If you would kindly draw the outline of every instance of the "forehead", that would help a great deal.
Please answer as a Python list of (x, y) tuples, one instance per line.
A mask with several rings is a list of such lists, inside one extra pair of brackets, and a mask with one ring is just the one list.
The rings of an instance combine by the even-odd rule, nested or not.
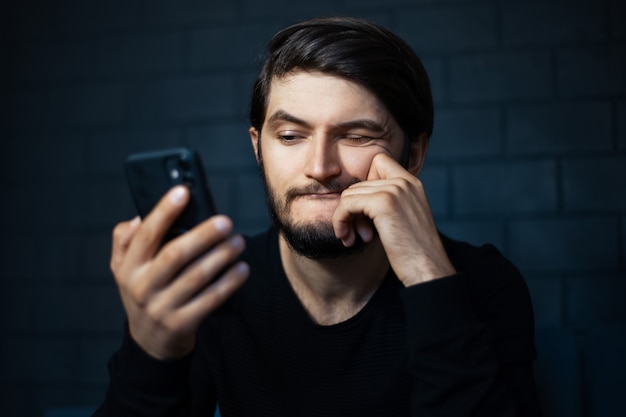
[(375, 120), (382, 124), (386, 124), (390, 116), (384, 105), (370, 91), (358, 84), (344, 78), (318, 72), (309, 72), (299, 71), (279, 78), (273, 77), (269, 91), (266, 113), (266, 121), (277, 111), (284, 111), (297, 116), (313, 123), (337, 123), (356, 118), (367, 118)]

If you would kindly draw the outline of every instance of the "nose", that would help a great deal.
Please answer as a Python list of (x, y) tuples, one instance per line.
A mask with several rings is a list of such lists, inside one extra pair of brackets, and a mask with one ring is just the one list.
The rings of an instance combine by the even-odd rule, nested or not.
[(336, 147), (332, 144), (330, 140), (324, 138), (322, 139), (313, 139), (309, 141), (309, 149), (305, 171), (305, 175), (322, 183), (340, 174), (341, 172), (341, 167), (338, 156)]

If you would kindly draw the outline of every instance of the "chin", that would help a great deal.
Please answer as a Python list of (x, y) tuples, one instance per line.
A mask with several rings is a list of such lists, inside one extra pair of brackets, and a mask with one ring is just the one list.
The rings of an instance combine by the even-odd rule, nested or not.
[(292, 250), (302, 256), (315, 260), (325, 260), (341, 258), (355, 255), (362, 252), (366, 244), (358, 236), (354, 245), (350, 247), (345, 247), (341, 241), (335, 236), (332, 223), (322, 221), (312, 224), (278, 224), (279, 230)]

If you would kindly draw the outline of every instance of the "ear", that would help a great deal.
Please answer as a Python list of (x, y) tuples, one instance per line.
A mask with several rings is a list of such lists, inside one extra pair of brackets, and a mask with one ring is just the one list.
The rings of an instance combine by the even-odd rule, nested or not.
[(259, 161), (259, 142), (260, 137), (259, 133), (257, 129), (253, 127), (250, 127), (249, 130), (250, 137), (252, 146), (254, 150), (255, 157), (257, 161), (258, 164)]
[(426, 155), (429, 142), (427, 134), (423, 132), (419, 134), (417, 138), (412, 138), (411, 140), (409, 152), (409, 161), (407, 169), (410, 172), (415, 176), (419, 174), (423, 166)]

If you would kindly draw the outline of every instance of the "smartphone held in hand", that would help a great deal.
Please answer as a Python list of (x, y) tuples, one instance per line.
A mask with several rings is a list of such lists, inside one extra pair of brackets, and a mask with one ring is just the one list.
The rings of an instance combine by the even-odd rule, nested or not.
[(216, 214), (215, 206), (208, 185), (201, 160), (197, 152), (187, 148), (174, 148), (169, 149), (130, 154), (125, 163), (126, 178), (137, 210), (141, 218), (145, 217), (171, 188), (177, 185), (185, 185), (190, 191), (190, 199), (185, 209), (169, 230), (164, 239), (164, 243), (189, 230), (197, 224)]

